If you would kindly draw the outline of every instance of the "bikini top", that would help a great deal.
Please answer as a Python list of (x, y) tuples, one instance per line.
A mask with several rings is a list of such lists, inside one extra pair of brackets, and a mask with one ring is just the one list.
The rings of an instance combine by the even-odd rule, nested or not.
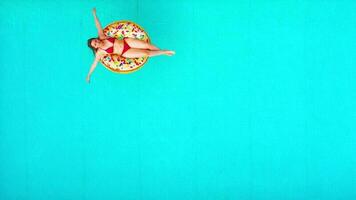
[(107, 40), (113, 44), (112, 47), (110, 47), (104, 51), (108, 52), (106, 53), (113, 53), (114, 47), (115, 38), (108, 38)]

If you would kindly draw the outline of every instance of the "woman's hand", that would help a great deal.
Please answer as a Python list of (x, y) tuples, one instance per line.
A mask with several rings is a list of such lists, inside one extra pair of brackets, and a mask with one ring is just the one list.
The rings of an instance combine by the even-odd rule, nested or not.
[(96, 15), (96, 8), (93, 8), (92, 11), (93, 14)]
[(87, 75), (86, 80), (89, 84), (90, 82), (90, 75)]

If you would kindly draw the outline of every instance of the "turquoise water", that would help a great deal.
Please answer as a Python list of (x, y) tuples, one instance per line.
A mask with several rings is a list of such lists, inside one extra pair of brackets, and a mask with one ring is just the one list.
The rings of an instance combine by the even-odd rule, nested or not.
[[(248, 1), (161, 0), (157, 1), (140, 0), (136, 1), (65, 1), (53, 2), (38, 0), (29, 1), (2, 0), (0, 6), (0, 200), (124, 199), (139, 200), (188, 199), (197, 200), (334, 199), (343, 200), (356, 199), (356, 36), (356, 1), (349, 0), (307, 1), (294, 0)], [(96, 70), (89, 85), (84, 81), (94, 56), (85, 44), (87, 39), (97, 34), (90, 9), (95, 6), (103, 26), (121, 19), (132, 20), (146, 29), (154, 44), (162, 48), (176, 50), (175, 57), (153, 57), (140, 71), (127, 75), (114, 74), (100, 65)]]

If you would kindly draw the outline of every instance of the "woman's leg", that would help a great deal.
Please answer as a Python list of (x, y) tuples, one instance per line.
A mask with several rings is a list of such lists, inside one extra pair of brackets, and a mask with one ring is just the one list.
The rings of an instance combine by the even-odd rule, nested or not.
[(158, 51), (152, 50), (154, 51), (150, 50), (138, 49), (132, 48), (128, 50), (121, 56), (128, 58), (137, 58), (146, 56), (151, 57), (165, 54), (166, 55), (170, 56), (176, 53), (174, 51), (164, 50), (156, 50)]
[(159, 50), (159, 48), (151, 44), (144, 41), (132, 38), (125, 38), (125, 40), (130, 47), (132, 48), (141, 49), (158, 50)]

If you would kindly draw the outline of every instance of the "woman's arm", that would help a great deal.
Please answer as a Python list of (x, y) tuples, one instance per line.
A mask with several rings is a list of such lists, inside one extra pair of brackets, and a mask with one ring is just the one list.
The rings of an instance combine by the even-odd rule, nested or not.
[(106, 37), (103, 32), (102, 27), (97, 17), (96, 12), (96, 8), (92, 8), (94, 9), (92, 10), (96, 26), (98, 30), (98, 34), (100, 39), (106, 39)]
[(98, 62), (99, 62), (100, 58), (99, 54), (96, 54), (96, 56), (93, 62), (86, 78), (87, 82), (90, 83), (90, 79), (91, 75), (94, 71), (97, 66)]

